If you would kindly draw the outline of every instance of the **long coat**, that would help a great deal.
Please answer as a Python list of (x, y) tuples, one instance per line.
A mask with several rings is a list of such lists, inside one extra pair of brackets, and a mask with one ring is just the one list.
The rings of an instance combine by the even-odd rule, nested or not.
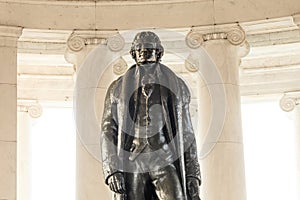
[[(129, 101), (133, 99), (136, 104), (138, 98), (136, 90), (141, 86), (141, 81), (142, 75), (140, 71), (140, 66), (134, 65), (122, 76), (113, 82), (108, 89), (105, 100), (104, 111), (102, 120), (101, 139), (101, 151), (103, 171), (106, 185), (108, 182), (108, 178), (112, 175), (118, 172), (127, 172), (135, 169), (130, 164), (129, 158), (133, 152), (131, 150), (133, 138), (132, 133), (136, 131), (132, 118), (128, 115), (131, 113), (135, 114), (137, 105), (129, 105)], [(167, 67), (159, 63), (154, 63), (155, 67), (154, 75), (158, 83), (171, 91), (173, 95), (171, 95), (164, 90), (161, 90), (161, 101), (167, 134), (166, 138), (170, 138), (169, 144), (175, 152), (177, 159), (174, 163), (177, 169), (181, 182), (184, 194), (188, 200), (186, 192), (186, 177), (192, 177), (197, 178), (201, 184), (200, 169), (197, 157), (197, 152), (195, 138), (189, 113), (190, 93), (184, 81), (178, 77)], [(114, 200), (127, 198), (123, 195), (114, 194)]]

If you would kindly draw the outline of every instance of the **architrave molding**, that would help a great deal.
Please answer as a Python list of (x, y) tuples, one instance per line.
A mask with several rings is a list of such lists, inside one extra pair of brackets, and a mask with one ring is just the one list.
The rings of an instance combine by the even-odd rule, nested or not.
[(294, 20), (292, 16), (286, 16), (288, 17), (284, 17), (269, 19), (260, 20), (248, 22), (244, 22), (240, 23), (240, 26), (244, 29), (248, 36), (249, 35), (257, 35), (261, 34), (272, 33), (288, 31), (294, 30), (298, 29), (297, 25), (296, 25)]

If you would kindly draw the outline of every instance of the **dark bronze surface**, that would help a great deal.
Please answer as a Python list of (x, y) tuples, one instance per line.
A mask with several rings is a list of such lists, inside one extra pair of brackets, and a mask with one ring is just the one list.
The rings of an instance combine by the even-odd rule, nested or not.
[(139, 32), (134, 39), (130, 53), (137, 64), (133, 66), (121, 77), (113, 82), (107, 91), (102, 122), (101, 143), (103, 167), (105, 182), (114, 193), (114, 199), (139, 200), (199, 200), (199, 187), (201, 183), (200, 169), (197, 157), (197, 151), (195, 139), (189, 112), (190, 93), (184, 81), (178, 77), (168, 68), (159, 62), (164, 51), (158, 36), (152, 32)]

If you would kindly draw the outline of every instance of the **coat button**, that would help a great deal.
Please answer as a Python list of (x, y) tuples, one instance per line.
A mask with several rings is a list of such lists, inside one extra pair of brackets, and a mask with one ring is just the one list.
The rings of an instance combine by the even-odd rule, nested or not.
[(160, 137), (160, 141), (161, 143), (165, 143), (166, 141), (165, 137)]
[(169, 148), (167, 144), (165, 144), (162, 146), (163, 150), (168, 150), (168, 148)]

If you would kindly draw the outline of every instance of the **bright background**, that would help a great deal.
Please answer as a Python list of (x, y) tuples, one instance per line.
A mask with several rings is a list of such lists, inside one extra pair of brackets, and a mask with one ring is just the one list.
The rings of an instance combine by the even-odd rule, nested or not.
[(261, 102), (242, 104), (242, 113), (245, 157), (246, 177), (247, 190), (248, 200), (297, 200), (296, 197), (295, 161), (294, 138), (294, 125), (292, 113), (286, 113), (280, 109), (279, 100), (272, 102)]
[(32, 175), (32, 190), (31, 192), (32, 200), (75, 200), (75, 187), (76, 141), (76, 136), (74, 126), (73, 108), (55, 108), (43, 107), (43, 113), (41, 117), (35, 120), (31, 129), (31, 135), (32, 169), (31, 173)]

